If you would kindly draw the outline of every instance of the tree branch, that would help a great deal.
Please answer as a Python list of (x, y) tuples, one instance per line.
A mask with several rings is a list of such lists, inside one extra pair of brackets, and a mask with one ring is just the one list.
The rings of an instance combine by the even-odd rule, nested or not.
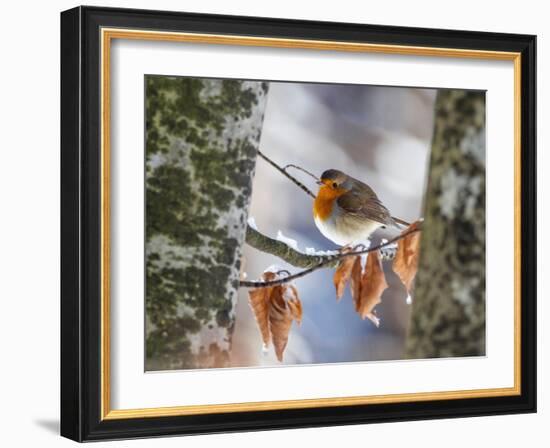
[[(311, 273), (318, 269), (338, 266), (340, 259), (351, 256), (358, 256), (382, 249), (391, 245), (401, 239), (421, 230), (420, 226), (409, 231), (404, 232), (397, 236), (376, 246), (366, 249), (357, 251), (343, 252), (334, 255), (318, 256), (310, 256), (294, 250), (282, 242), (272, 239), (261, 234), (255, 230), (247, 227), (246, 242), (258, 248), (249, 242), (249, 233), (253, 239), (257, 238), (263, 243), (271, 248), (277, 248), (272, 250), (281, 253), (288, 249), (296, 259), (302, 259), (298, 255), (305, 257), (310, 257), (320, 259), (316, 264), (295, 274), (275, 280), (265, 282), (259, 281), (248, 281), (240, 280), (240, 287), (252, 287), (256, 288), (277, 286), (295, 280)], [(270, 251), (265, 251), (271, 254), (278, 256), (286, 261), (285, 258)], [(286, 246), (287, 249), (279, 247), (281, 245)]]
[(317, 196), (302, 183), (292, 176), (283, 168), (282, 168), (274, 162), (259, 150), (257, 152), (259, 156), (263, 158), (267, 162), (280, 172), (294, 183), (300, 188), (307, 194), (313, 198)]
[[(273, 255), (282, 259), (293, 266), (301, 268), (310, 268), (316, 266), (321, 262), (326, 261), (328, 256), (305, 254), (292, 248), (283, 242), (264, 235), (252, 227), (248, 226), (246, 231), (246, 235), (245, 239), (248, 244), (258, 250)], [(325, 267), (336, 267), (339, 261), (334, 259), (334, 262)]]

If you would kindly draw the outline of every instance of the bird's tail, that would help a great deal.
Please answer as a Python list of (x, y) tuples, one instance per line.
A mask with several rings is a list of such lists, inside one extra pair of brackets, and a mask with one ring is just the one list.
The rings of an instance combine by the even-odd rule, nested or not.
[(392, 220), (398, 225), (404, 227), (409, 227), (410, 225), (410, 223), (406, 221), (396, 217), (392, 217)]

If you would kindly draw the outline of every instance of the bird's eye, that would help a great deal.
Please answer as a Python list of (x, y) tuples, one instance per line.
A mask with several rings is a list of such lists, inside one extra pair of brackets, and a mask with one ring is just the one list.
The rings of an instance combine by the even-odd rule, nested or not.
[(336, 189), (338, 186), (339, 185), (335, 182), (333, 182), (332, 187)]

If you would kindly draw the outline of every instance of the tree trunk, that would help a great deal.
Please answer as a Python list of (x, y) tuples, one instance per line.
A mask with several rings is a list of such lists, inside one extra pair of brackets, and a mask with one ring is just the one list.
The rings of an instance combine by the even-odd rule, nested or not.
[(421, 244), (420, 260), (415, 289), (411, 323), (407, 340), (407, 355), (411, 358), (474, 356), (485, 354), (485, 94), (481, 92), (443, 90), (438, 93), (427, 198)]
[(234, 324), (242, 245), (245, 237), (247, 214), (268, 86), (262, 82), (147, 76), (146, 81), (146, 314), (146, 370), (221, 367), (227, 365)]

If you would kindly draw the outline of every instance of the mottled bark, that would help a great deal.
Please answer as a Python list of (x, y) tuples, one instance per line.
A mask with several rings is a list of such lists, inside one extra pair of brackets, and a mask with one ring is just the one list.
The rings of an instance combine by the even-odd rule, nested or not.
[(411, 358), (471, 356), (485, 355), (485, 94), (481, 92), (443, 90), (438, 93), (428, 189), (426, 201), (424, 229), (422, 233), (420, 260), (415, 289), (411, 323), (407, 340), (407, 355)]
[(215, 367), (224, 367), (228, 362), (239, 278), (241, 251), (246, 229), (246, 218), (251, 192), (251, 184), (261, 132), (267, 89), (267, 83), (246, 81), (146, 76), (146, 278), (146, 370)]

